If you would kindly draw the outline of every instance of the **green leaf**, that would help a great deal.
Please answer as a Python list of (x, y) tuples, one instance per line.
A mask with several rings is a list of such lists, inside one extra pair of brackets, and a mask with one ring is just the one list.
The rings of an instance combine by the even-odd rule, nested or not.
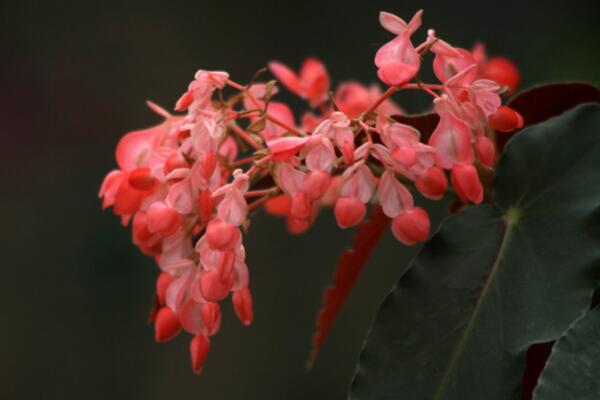
[(383, 302), (366, 342), (351, 389), (350, 399), (427, 399), (486, 400), (518, 398), (527, 349), (531, 344), (554, 340), (589, 307), (593, 290), (599, 281), (600, 241), (600, 107), (593, 105), (583, 105), (558, 117), (524, 130), (510, 142), (498, 165), (494, 182), (494, 204), (470, 207), (446, 220), (439, 230), (425, 246), (396, 286)]
[(577, 320), (573, 324), (559, 339), (556, 343), (534, 393), (534, 400), (595, 400), (600, 399), (600, 306), (598, 306)]

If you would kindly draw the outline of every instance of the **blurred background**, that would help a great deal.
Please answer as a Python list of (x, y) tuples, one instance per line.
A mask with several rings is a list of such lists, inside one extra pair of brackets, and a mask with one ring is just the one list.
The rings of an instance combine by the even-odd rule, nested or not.
[[(269, 60), (278, 59), (296, 68), (307, 54), (323, 59), (336, 83), (349, 79), (375, 83), (374, 52), (392, 36), (377, 25), (378, 10), (388, 10), (408, 19), (418, 8), (425, 8), (424, 29), (435, 27), (439, 36), (453, 44), (469, 48), (478, 40), (485, 42), (491, 55), (509, 55), (521, 69), (524, 87), (551, 81), (582, 80), (600, 84), (599, 1), (426, 1), (190, 1), (2, 1), (0, 8), (0, 130), (2, 139), (0, 244), (4, 260), (0, 285), (2, 305), (0, 333), (2, 399), (175, 399), (195, 397), (209, 399), (344, 399), (366, 331), (380, 301), (407, 266), (417, 249), (400, 246), (388, 232), (351, 296), (312, 371), (304, 369), (316, 313), (340, 251), (350, 240), (352, 232), (338, 230), (329, 211), (322, 213), (314, 229), (304, 236), (288, 237), (283, 221), (258, 213), (246, 241), (256, 316), (253, 326), (243, 328), (226, 302), (223, 323), (201, 376), (193, 376), (188, 357), (188, 338), (185, 334), (166, 344), (153, 343), (153, 328), (146, 323), (158, 268), (131, 244), (129, 230), (123, 229), (110, 211), (102, 212), (96, 195), (104, 174), (115, 166), (113, 155), (118, 138), (129, 130), (149, 126), (160, 120), (143, 105), (146, 98), (170, 108), (198, 69), (227, 69), (235, 80), (246, 81)], [(398, 97), (407, 110), (420, 111), (424, 97)], [(443, 205), (433, 210), (437, 221), (443, 216)]]

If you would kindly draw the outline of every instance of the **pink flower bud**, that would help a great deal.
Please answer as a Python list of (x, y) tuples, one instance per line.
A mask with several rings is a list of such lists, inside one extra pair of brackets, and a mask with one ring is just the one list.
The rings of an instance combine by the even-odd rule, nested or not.
[(148, 191), (153, 189), (158, 182), (150, 173), (150, 168), (145, 167), (132, 170), (129, 175), (129, 184), (135, 189), (143, 191)]
[(208, 336), (212, 336), (216, 334), (219, 330), (221, 325), (221, 312), (220, 307), (217, 303), (211, 302), (206, 303), (202, 304), (201, 309), (201, 319), (208, 332)]
[(267, 145), (272, 155), (271, 158), (273, 160), (286, 160), (290, 158), (300, 151), (308, 142), (311, 138), (309, 136), (301, 137), (290, 137), (286, 136), (267, 141)]
[(311, 224), (309, 220), (305, 219), (298, 219), (290, 217), (286, 219), (287, 227), (287, 228), (290, 233), (296, 235), (303, 233), (307, 230), (309, 229), (310, 225)]
[[(224, 282), (221, 278), (219, 271), (213, 270), (214, 271), (209, 271), (203, 274), (200, 279), (200, 291), (203, 297), (208, 301), (213, 302), (217, 302), (225, 298), (229, 292), (231, 287), (233, 284), (233, 279), (229, 282)], [(234, 273), (229, 275), (235, 278)]]
[(148, 229), (148, 221), (146, 213), (141, 211), (137, 211), (134, 216), (132, 226), (132, 230), (133, 242), (138, 245), (147, 241), (152, 238), (152, 233)]
[(161, 307), (156, 316), (155, 325), (155, 341), (160, 342), (168, 341), (172, 339), (178, 334), (181, 329), (181, 325), (178, 316), (168, 307)]
[(194, 99), (193, 92), (194, 91), (187, 91), (180, 97), (176, 103), (175, 107), (175, 111), (177, 111), (181, 112), (186, 110), (192, 103)]
[(430, 230), (430, 222), (429, 217), (426, 211), (419, 207), (415, 207), (398, 215), (392, 222), (391, 228), (394, 235), (399, 241), (407, 245), (411, 245), (423, 241), (427, 240)]
[(417, 154), (414, 148), (407, 146), (400, 146), (395, 149), (391, 154), (392, 158), (396, 161), (406, 166), (414, 165), (417, 160)]
[(356, 198), (348, 197), (340, 197), (335, 204), (334, 212), (338, 225), (342, 228), (347, 228), (356, 225), (362, 221), (366, 213), (366, 205)]
[(166, 159), (164, 166), (164, 174), (167, 175), (174, 170), (180, 168), (189, 168), (190, 166), (184, 158), (180, 153), (175, 153), (177, 154), (173, 154)]
[(293, 218), (302, 220), (302, 218), (306, 220), (310, 218), (312, 207), (310, 200), (306, 194), (302, 192), (297, 192), (292, 198), (292, 200), (290, 212), (290, 216)]
[(158, 302), (162, 305), (164, 305), (166, 301), (166, 293), (167, 289), (173, 280), (172, 275), (167, 272), (161, 272), (157, 279), (156, 284), (156, 293), (158, 298)]
[(252, 297), (250, 291), (248, 287), (245, 287), (233, 293), (232, 300), (235, 312), (241, 322), (245, 325), (251, 325), (253, 318), (253, 302)]
[(303, 192), (307, 195), (309, 199), (314, 201), (318, 200), (325, 195), (329, 187), (331, 180), (331, 176), (328, 172), (322, 171), (314, 171), (306, 174), (303, 184)]
[(470, 164), (455, 164), (451, 173), (451, 181), (454, 188), (460, 199), (464, 202), (471, 202), (479, 205), (483, 199), (483, 188), (476, 170), (474, 166)]
[(241, 235), (240, 231), (236, 226), (223, 221), (219, 219), (213, 219), (207, 226), (206, 231), (206, 235), (209, 245), (211, 248), (223, 251), (229, 250), (233, 250), (238, 243)]
[(199, 195), (198, 201), (199, 215), (202, 223), (207, 223), (212, 215), (214, 207), (214, 202), (211, 191), (208, 189), (201, 191)]
[(483, 69), (483, 77), (494, 81), (501, 85), (510, 88), (509, 93), (514, 92), (520, 81), (520, 74), (513, 62), (504, 57), (495, 57), (488, 60)]
[(290, 214), (292, 200), (290, 196), (285, 194), (281, 194), (270, 198), (266, 201), (264, 206), (267, 213), (271, 214), (271, 215), (284, 217)]
[(215, 153), (211, 151), (207, 151), (202, 153), (199, 158), (197, 162), (201, 163), (200, 164), (200, 174), (204, 179), (208, 181), (214, 173), (217, 163), (217, 159)]
[(492, 140), (485, 136), (477, 136), (475, 143), (475, 151), (478, 158), (481, 163), (486, 166), (491, 168), (494, 164), (495, 158), (495, 146)]
[(134, 214), (139, 209), (144, 193), (132, 187), (129, 183), (129, 179), (123, 179), (121, 182), (116, 194), (113, 209), (114, 214), (121, 216), (130, 215)]
[(500, 106), (497, 111), (490, 116), (488, 121), (490, 126), (494, 129), (501, 132), (509, 132), (523, 127), (524, 123), (522, 116), (518, 112), (507, 106)]
[(150, 232), (157, 233), (164, 237), (171, 235), (181, 226), (181, 217), (179, 213), (172, 208), (168, 207), (163, 201), (158, 201), (151, 204), (147, 211), (148, 223), (148, 228)]
[(203, 335), (197, 335), (191, 340), (190, 345), (190, 351), (192, 366), (194, 373), (199, 374), (201, 373), (204, 362), (210, 349), (210, 343), (207, 337)]
[(415, 182), (416, 187), (424, 197), (434, 200), (438, 200), (442, 198), (447, 190), (448, 184), (445, 173), (439, 168), (434, 166), (429, 168), (425, 173), (417, 178)]

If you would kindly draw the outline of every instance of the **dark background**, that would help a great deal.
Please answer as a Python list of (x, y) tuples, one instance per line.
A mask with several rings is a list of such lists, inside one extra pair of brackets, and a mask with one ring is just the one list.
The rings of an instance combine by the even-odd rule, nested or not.
[[(157, 268), (130, 244), (130, 235), (110, 212), (102, 212), (96, 194), (104, 174), (115, 165), (113, 154), (119, 136), (127, 131), (159, 122), (143, 103), (149, 98), (170, 108), (198, 69), (227, 69), (235, 80), (246, 81), (270, 59), (278, 59), (296, 67), (307, 54), (324, 59), (335, 82), (352, 78), (367, 82), (376, 81), (372, 55), (391, 36), (378, 26), (377, 14), (382, 8), (408, 18), (419, 8), (425, 8), (424, 29), (416, 35), (424, 38), (426, 28), (435, 27), (439, 37), (468, 48), (477, 40), (485, 41), (491, 54), (507, 54), (521, 67), (524, 87), (548, 81), (585, 80), (600, 84), (598, 1), (427, 1), (297, 2), (275, 1), (115, 1), (89, 2), (81, 1), (1, 1), (0, 42), (1, 222), (0, 240), (2, 253), (0, 350), (1, 399), (172, 399), (189, 398), (232, 399), (344, 399), (368, 325), (381, 299), (405, 268), (417, 249), (401, 246), (387, 233), (337, 322), (314, 369), (307, 373), (304, 367), (323, 287), (328, 283), (339, 252), (349, 241), (351, 232), (337, 230), (330, 213), (323, 213), (310, 234), (289, 238), (281, 221), (258, 213), (246, 241), (257, 318), (250, 328), (240, 326), (227, 303), (224, 322), (200, 378), (192, 374), (189, 363), (187, 334), (168, 344), (154, 344), (152, 327), (146, 324)], [(415, 111), (423, 107), (423, 98), (400, 97), (406, 109)]]

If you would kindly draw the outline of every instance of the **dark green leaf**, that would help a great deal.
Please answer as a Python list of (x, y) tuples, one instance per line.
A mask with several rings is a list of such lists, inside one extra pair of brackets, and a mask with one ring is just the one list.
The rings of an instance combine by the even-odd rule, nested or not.
[[(595, 86), (586, 83), (574, 82), (565, 82), (561, 83), (553, 83), (534, 87), (519, 93), (506, 104), (520, 113), (524, 120), (525, 127), (545, 121), (552, 117), (557, 116), (581, 104), (588, 103), (600, 103), (600, 90)], [(498, 133), (497, 142), (498, 150), (501, 152), (509, 139), (520, 131), (514, 131), (509, 133)]]
[(534, 400), (595, 400), (600, 399), (600, 306), (598, 306), (577, 320), (573, 324), (556, 343), (546, 366), (540, 378), (539, 383), (534, 393)]
[(583, 105), (556, 118), (524, 130), (511, 141), (499, 163), (494, 182), (494, 204), (471, 207), (449, 218), (422, 250), (381, 306), (362, 353), (350, 395), (351, 399), (425, 399), (486, 400), (518, 398), (527, 349), (532, 344), (556, 339), (569, 325), (587, 309), (599, 278), (600, 244), (600, 137), (600, 107), (593, 105)]

